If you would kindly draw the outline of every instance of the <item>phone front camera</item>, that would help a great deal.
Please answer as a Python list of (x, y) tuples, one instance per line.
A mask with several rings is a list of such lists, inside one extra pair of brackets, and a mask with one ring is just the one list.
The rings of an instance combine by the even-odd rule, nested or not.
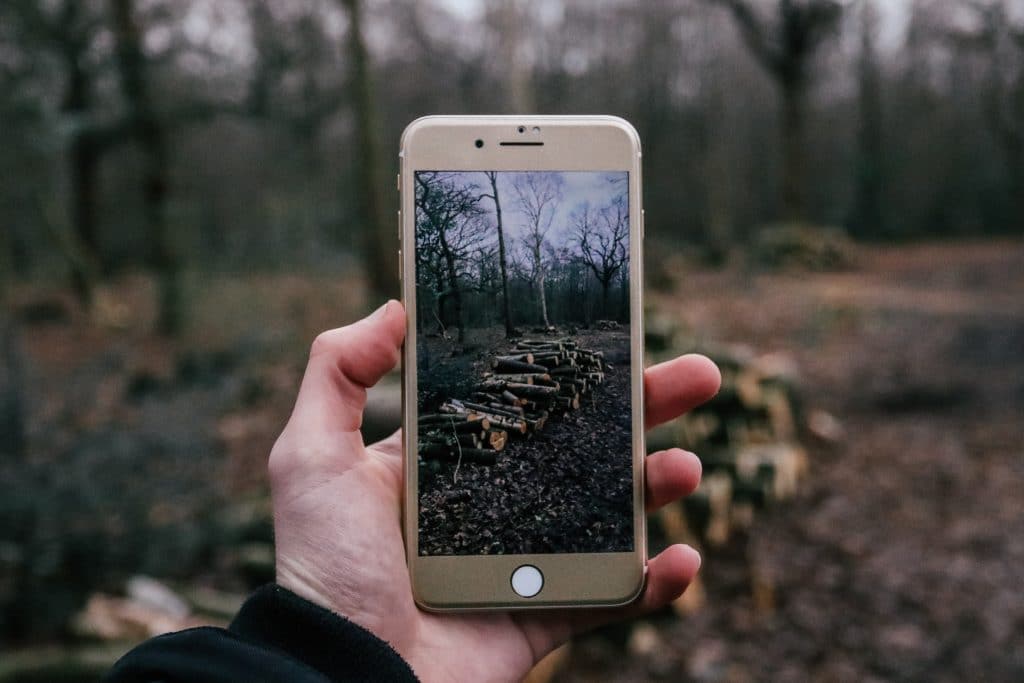
[(523, 134), (525, 132), (525, 128), (524, 126), (520, 126), (516, 129), (519, 134)]
[(484, 145), (484, 141), (481, 139), (477, 139), (474, 144), (476, 148), (482, 148)]

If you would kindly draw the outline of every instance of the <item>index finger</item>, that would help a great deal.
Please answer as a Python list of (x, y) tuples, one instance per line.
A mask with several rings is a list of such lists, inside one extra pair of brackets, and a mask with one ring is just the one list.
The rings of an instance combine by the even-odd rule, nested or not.
[(714, 397), (720, 388), (721, 376), (717, 366), (707, 357), (696, 354), (688, 354), (648, 368), (644, 374), (645, 406), (645, 424), (648, 429), (673, 419)]

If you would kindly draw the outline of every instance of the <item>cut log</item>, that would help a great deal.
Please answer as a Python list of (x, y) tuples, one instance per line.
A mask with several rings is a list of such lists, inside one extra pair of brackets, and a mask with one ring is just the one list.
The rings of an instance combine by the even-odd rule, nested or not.
[(496, 374), (536, 373), (547, 373), (547, 367), (537, 364), (499, 358), (494, 361), (492, 366)]
[(489, 430), (484, 437), (485, 446), (496, 451), (503, 451), (507, 443), (508, 437), (507, 432), (502, 430)]
[(420, 455), (427, 460), (442, 460), (452, 462), (460, 461), (480, 464), (493, 465), (496, 461), (497, 451), (488, 449), (470, 448), (450, 448), (442, 444), (421, 444)]
[(417, 421), (421, 425), (437, 424), (438, 423), (448, 424), (453, 422), (457, 423), (467, 421), (469, 414), (464, 411), (465, 415), (461, 416), (452, 413), (440, 414), (424, 414), (419, 416)]
[(501, 392), (500, 396), (503, 403), (510, 405), (519, 407), (524, 406), (527, 402), (526, 400), (517, 397), (509, 391), (506, 390)]
[(471, 410), (489, 415), (509, 418), (515, 420), (521, 419), (522, 415), (512, 410), (512, 407), (504, 406), (493, 407), (487, 404), (479, 404), (471, 402), (465, 402), (464, 405)]
[(492, 429), (501, 429), (511, 432), (509, 433), (526, 434), (529, 428), (525, 419), (517, 416), (514, 417), (502, 415), (498, 415), (492, 412), (483, 413), (479, 412), (474, 414), (479, 414), (487, 418)]
[(489, 402), (482, 405), (488, 406), (493, 409), (510, 412), (515, 415), (522, 416), (525, 414), (525, 410), (520, 406), (513, 406), (498, 402)]
[(500, 362), (505, 361), (517, 362), (529, 364), (534, 364), (534, 355), (530, 352), (526, 352), (526, 353), (502, 356), (495, 357), (491, 367), (497, 367)]
[(493, 373), (484, 373), (484, 379), (524, 384), (535, 384), (535, 379), (544, 377), (551, 378), (547, 375), (541, 374), (507, 374), (497, 375)]
[(560, 351), (566, 348), (564, 344), (556, 341), (542, 340), (520, 340), (517, 344), (517, 348), (531, 350), (536, 348), (551, 349)]
[(564, 410), (575, 410), (579, 408), (579, 401), (578, 396), (560, 396), (556, 398), (556, 405), (557, 405)]
[(561, 352), (537, 354), (534, 355), (535, 359), (534, 364), (548, 368), (553, 368), (564, 364), (568, 359), (563, 357)]
[(731, 530), (730, 515), (733, 492), (732, 478), (724, 472), (713, 472), (705, 475), (696, 491), (685, 499), (686, 518), (692, 523), (695, 530), (712, 544), (720, 546), (728, 540)]
[(535, 397), (540, 398), (557, 396), (558, 388), (552, 387), (531, 385), (515, 383), (504, 383), (507, 390), (520, 397)]
[(438, 407), (439, 412), (448, 415), (463, 419), (470, 419), (470, 415), (469, 412), (459, 405), (457, 401), (448, 400), (450, 401)]

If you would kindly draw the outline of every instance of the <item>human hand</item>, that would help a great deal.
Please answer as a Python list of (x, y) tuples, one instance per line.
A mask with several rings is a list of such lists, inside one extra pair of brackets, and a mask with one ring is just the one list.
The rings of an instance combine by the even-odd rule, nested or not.
[[(680, 595), (699, 570), (700, 558), (694, 549), (676, 544), (648, 561), (646, 584), (640, 599), (628, 606), (606, 609), (437, 614), (420, 611), (413, 600), (401, 527), (403, 466), (400, 432), (376, 444), (365, 446), (360, 431), (367, 390), (398, 363), (405, 332), (405, 313), (401, 303), (390, 301), (370, 316), (349, 326), (323, 333), (314, 341), (293, 414), (271, 452), (269, 464), (273, 498), (278, 584), (357, 623), (391, 644), (422, 680), (519, 681), (538, 660), (575, 634), (611, 621), (633, 617), (658, 609)], [(721, 380), (717, 368), (705, 357), (690, 355), (645, 370), (646, 427), (663, 423), (713, 397)], [(691, 492), (698, 485), (702, 468), (695, 455), (672, 448), (646, 457), (646, 502), (649, 513)]]

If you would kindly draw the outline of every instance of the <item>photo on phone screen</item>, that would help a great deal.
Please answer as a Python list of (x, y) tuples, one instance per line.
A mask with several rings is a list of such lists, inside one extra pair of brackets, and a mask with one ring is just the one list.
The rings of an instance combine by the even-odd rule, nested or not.
[(630, 308), (630, 215), (628, 173), (599, 171), (416, 171), (415, 181), (416, 380), (418, 459), (418, 544), (420, 556), (627, 552), (634, 548)]

